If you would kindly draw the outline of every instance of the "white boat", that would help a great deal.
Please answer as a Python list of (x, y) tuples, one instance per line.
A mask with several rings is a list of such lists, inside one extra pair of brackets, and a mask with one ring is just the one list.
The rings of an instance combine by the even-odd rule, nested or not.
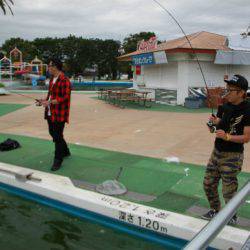
[[(143, 205), (109, 196), (86, 190), (75, 186), (70, 178), (21, 167), (3, 163), (0, 163), (0, 189), (20, 196), (61, 210), (76, 216), (90, 220), (115, 229), (167, 246), (176, 246), (176, 241), (189, 241), (208, 223), (203, 220)], [(244, 230), (228, 226), (225, 226), (215, 239), (210, 246), (217, 249), (240, 249), (246, 242), (250, 235), (249, 231)]]

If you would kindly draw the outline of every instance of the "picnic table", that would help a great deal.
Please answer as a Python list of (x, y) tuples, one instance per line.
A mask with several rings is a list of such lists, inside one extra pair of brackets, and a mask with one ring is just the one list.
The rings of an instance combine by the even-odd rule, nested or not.
[(121, 89), (119, 90), (113, 90), (99, 91), (98, 94), (98, 98), (104, 99), (108, 102), (118, 106), (122, 108), (126, 108), (125, 107), (128, 102), (132, 102), (145, 107), (151, 107), (152, 98), (148, 98), (149, 91), (140, 91), (133, 89)]
[[(104, 90), (101, 90), (97, 91), (98, 95), (98, 99), (104, 99), (104, 100), (108, 99), (108, 98), (114, 90), (108, 89)], [(116, 88), (116, 91), (125, 90), (125, 88)]]

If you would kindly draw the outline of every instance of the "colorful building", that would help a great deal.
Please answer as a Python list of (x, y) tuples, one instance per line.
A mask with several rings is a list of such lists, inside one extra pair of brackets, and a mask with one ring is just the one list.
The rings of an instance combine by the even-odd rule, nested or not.
[[(119, 61), (131, 61), (133, 70), (134, 87), (139, 89), (152, 91), (152, 96), (157, 101), (161, 103), (166, 103), (183, 105), (186, 97), (189, 97), (189, 88), (204, 88), (205, 84), (195, 56), (197, 55), (203, 71), (207, 85), (210, 87), (217, 87), (225, 85), (223, 80), (237, 73), (243, 75), (250, 80), (250, 42), (248, 51), (247, 47), (234, 49), (230, 48), (229, 39), (225, 36), (208, 32), (202, 31), (188, 35), (193, 48), (191, 48), (186, 38), (182, 37), (177, 39), (167, 41), (157, 45), (152, 39), (146, 44), (144, 40), (142, 46), (139, 45), (137, 51), (123, 55), (118, 58)], [(238, 43), (249, 44), (250, 36), (239, 36)]]

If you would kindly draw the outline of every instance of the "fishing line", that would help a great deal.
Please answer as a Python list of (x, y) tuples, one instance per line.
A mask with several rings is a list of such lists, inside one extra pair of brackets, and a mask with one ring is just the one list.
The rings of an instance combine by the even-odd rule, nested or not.
[(23, 94), (9, 91), (12, 92), (10, 93), (17, 95), (27, 98), (32, 99), (36, 101), (38, 101), (38, 99), (31, 96), (30, 96)]
[[(167, 10), (165, 6), (163, 6), (160, 2), (156, 0), (151, 0), (153, 1), (162, 9), (173, 19), (180, 29), (184, 35), (189, 45), (192, 50), (192, 51), (195, 56), (196, 61), (198, 65), (206, 88), (208, 100), (209, 98), (211, 102), (211, 97), (209, 91), (205, 76), (201, 66), (200, 62), (198, 58), (198, 56), (193, 47), (190, 40), (186, 34), (186, 33), (180, 24), (170, 11)], [(211, 107), (212, 113), (213, 116), (213, 107)]]

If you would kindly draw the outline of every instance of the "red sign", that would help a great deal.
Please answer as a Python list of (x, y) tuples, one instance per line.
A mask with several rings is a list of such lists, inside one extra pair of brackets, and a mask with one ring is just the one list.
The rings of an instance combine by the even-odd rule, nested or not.
[(150, 50), (157, 49), (157, 38), (154, 36), (155, 37), (151, 37), (148, 41), (143, 40), (138, 43), (138, 47), (137, 50), (142, 51), (146, 51)]
[(136, 65), (136, 75), (141, 75), (141, 66), (140, 65)]

